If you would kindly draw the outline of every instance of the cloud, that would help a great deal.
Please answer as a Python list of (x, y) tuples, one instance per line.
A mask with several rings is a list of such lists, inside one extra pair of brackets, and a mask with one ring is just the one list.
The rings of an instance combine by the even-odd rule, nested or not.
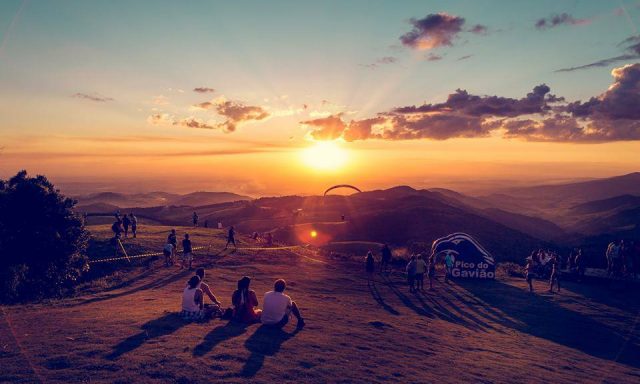
[(457, 61), (461, 61), (469, 59), (470, 58), (474, 56), (471, 54), (469, 55), (465, 55), (458, 58)]
[(251, 106), (242, 104), (242, 103), (230, 101), (226, 101), (218, 104), (216, 108), (218, 114), (227, 118), (227, 120), (220, 125), (226, 132), (232, 132), (236, 130), (236, 126), (241, 123), (251, 121), (258, 121), (269, 117), (269, 113), (263, 108), (259, 106)]
[(177, 121), (173, 121), (172, 124), (176, 126), (181, 126), (191, 128), (210, 129), (214, 129), (218, 128), (217, 126), (205, 123), (202, 119), (200, 119), (193, 117), (189, 117)]
[(114, 99), (110, 97), (108, 97), (102, 96), (96, 93), (92, 94), (80, 93), (76, 93), (71, 97), (78, 98), (79, 98), (91, 101), (98, 102), (105, 102), (114, 101)]
[(444, 140), (454, 138), (486, 137), (496, 133), (507, 139), (520, 139), (529, 141), (572, 142), (590, 143), (629, 140), (640, 140), (640, 63), (619, 67), (612, 71), (614, 82), (606, 91), (585, 101), (566, 102), (564, 98), (553, 95), (549, 87), (543, 84), (537, 86), (523, 97), (519, 98), (474, 95), (459, 89), (448, 96), (447, 100), (441, 103), (430, 103), (395, 108), (368, 119), (345, 121), (342, 114), (300, 123), (312, 130), (308, 133), (314, 140), (334, 140), (340, 138), (349, 141), (373, 139), (386, 140), (406, 140), (423, 139)]
[(592, 68), (605, 67), (622, 61), (626, 61), (640, 59), (640, 35), (636, 35), (628, 38), (619, 43), (618, 46), (623, 46), (626, 53), (613, 57), (586, 64), (556, 70), (555, 72), (570, 72), (578, 70), (588, 69)]
[(339, 138), (343, 133), (346, 127), (345, 123), (342, 120), (340, 115), (329, 115), (331, 116), (300, 122), (304, 126), (312, 127), (311, 136), (317, 140), (333, 140)]
[(591, 23), (591, 19), (577, 19), (567, 13), (558, 14), (552, 15), (546, 18), (541, 18), (536, 21), (535, 27), (540, 30), (544, 30), (554, 28), (563, 25), (587, 25)]
[(193, 89), (194, 92), (199, 93), (211, 93), (215, 92), (215, 90), (214, 88), (204, 87), (197, 87)]
[(400, 37), (401, 43), (410, 48), (424, 50), (436, 48), (444, 46), (452, 46), (454, 41), (460, 33), (465, 22), (465, 18), (444, 13), (430, 14), (421, 19), (411, 19), (410, 22), (414, 28)]
[(477, 24), (473, 26), (473, 27), (469, 29), (469, 32), (476, 34), (483, 35), (487, 35), (488, 33), (488, 27), (484, 25), (478, 24)]
[(374, 69), (382, 65), (387, 65), (392, 64), (397, 62), (397, 58), (392, 56), (383, 56), (385, 57), (378, 58), (374, 63), (366, 64), (361, 64), (359, 65), (365, 67), (369, 68)]
[(431, 53), (425, 57), (429, 61), (437, 61), (442, 60), (443, 57), (440, 55), (438, 55)]

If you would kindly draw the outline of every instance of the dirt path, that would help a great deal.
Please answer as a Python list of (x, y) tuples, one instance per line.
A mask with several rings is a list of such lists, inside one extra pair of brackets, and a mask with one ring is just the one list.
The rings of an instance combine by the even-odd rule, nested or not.
[(176, 382), (181, 383), (220, 382), (404, 382), (544, 382), (567, 383), (584, 382), (637, 383), (640, 379), (639, 298), (614, 296), (602, 288), (569, 284), (561, 295), (528, 294), (522, 281), (460, 282), (445, 286), (439, 283), (433, 292), (409, 294), (400, 275), (376, 276), (372, 282), (363, 277), (360, 265), (335, 263), (309, 251), (241, 251), (201, 260), (210, 266), (206, 279), (226, 305), (239, 277), (249, 275), (260, 300), (277, 276), (289, 281), (288, 293), (299, 303), (308, 323), (300, 332), (291, 324), (281, 331), (254, 325), (247, 327), (216, 320), (205, 323), (185, 323), (176, 317), (180, 293), (190, 272), (158, 267), (118, 289), (47, 304), (3, 308), (0, 323), (0, 382), (106, 382), (129, 383)]

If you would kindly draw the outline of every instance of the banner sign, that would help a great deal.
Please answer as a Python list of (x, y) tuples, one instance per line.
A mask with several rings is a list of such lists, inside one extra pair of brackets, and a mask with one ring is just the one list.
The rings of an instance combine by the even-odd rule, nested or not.
[(452, 261), (451, 277), (469, 278), (490, 279), (495, 278), (495, 262), (492, 256), (471, 236), (465, 233), (454, 233), (436, 240), (432, 243), (432, 254), (445, 256), (449, 255)]

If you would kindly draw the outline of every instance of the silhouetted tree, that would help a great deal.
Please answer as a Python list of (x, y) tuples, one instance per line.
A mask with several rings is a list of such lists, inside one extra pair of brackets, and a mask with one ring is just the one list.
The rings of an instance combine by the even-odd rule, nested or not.
[(72, 288), (82, 273), (88, 270), (87, 258), (85, 253), (89, 236), (83, 225), (81, 218), (75, 215), (72, 209), (76, 202), (63, 196), (44, 176), (28, 177), (27, 171), (21, 171), (9, 180), (0, 180), (0, 300), (6, 302), (26, 300), (60, 295)]

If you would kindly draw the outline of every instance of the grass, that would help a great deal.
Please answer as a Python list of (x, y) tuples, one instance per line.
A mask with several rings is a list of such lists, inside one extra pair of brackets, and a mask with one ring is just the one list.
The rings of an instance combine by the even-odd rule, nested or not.
[[(536, 294), (527, 293), (524, 280), (506, 277), (493, 281), (458, 281), (446, 286), (438, 281), (434, 290), (410, 295), (399, 272), (367, 280), (361, 263), (329, 259), (309, 249), (220, 251), (224, 245), (224, 232), (213, 229), (177, 227), (179, 238), (188, 230), (195, 246), (212, 243), (210, 253), (198, 253), (195, 262), (208, 268), (206, 279), (226, 306), (239, 276), (250, 275), (259, 300), (279, 276), (289, 281), (287, 291), (300, 306), (308, 326), (296, 332), (294, 321), (281, 331), (255, 325), (244, 326), (216, 319), (203, 323), (186, 323), (177, 317), (181, 291), (191, 272), (162, 266), (162, 260), (149, 260), (132, 266), (123, 260), (113, 265), (119, 272), (85, 284), (76, 297), (40, 304), (1, 307), (0, 334), (0, 382), (29, 382), (198, 383), (213, 382), (236, 383), (308, 382), (315, 383), (450, 382), (543, 382), (566, 383), (584, 382), (637, 383), (640, 378), (639, 314), (640, 299), (636, 293), (612, 291), (604, 287), (567, 283), (561, 294), (544, 294), (545, 282), (535, 282)], [(139, 239), (127, 239), (124, 246), (141, 251), (160, 251), (170, 227), (150, 226), (141, 228)], [(104, 241), (109, 235), (108, 225), (91, 226), (95, 241)], [(250, 239), (240, 235), (239, 249), (255, 245)]]

